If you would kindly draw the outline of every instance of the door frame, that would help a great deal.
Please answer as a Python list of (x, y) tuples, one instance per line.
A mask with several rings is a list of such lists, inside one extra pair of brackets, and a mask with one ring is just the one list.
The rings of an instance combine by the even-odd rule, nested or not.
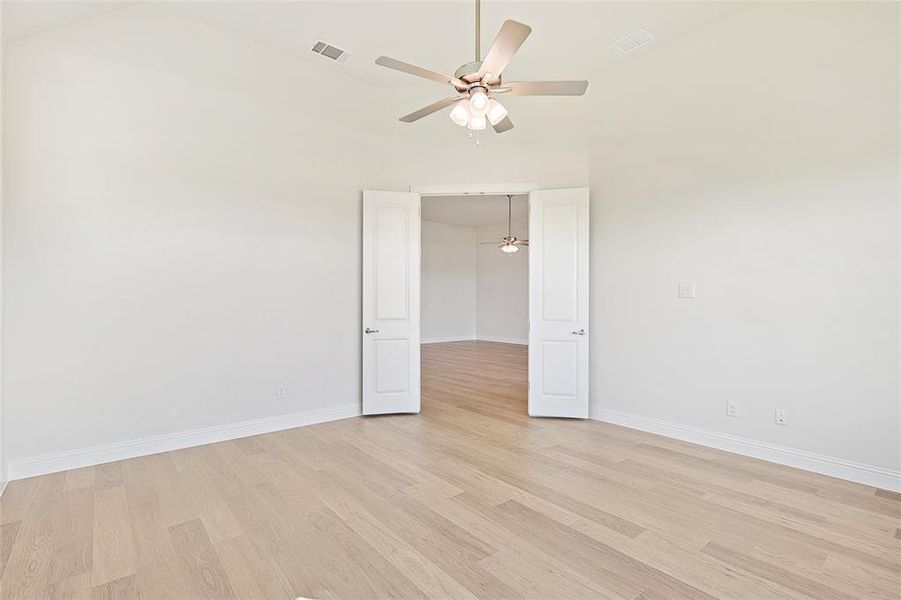
[(500, 183), (492, 184), (461, 184), (439, 185), (410, 185), (409, 191), (418, 193), (422, 196), (449, 196), (472, 195), (505, 195), (509, 194), (518, 195), (527, 194), (532, 191), (540, 189), (539, 185), (534, 183)]

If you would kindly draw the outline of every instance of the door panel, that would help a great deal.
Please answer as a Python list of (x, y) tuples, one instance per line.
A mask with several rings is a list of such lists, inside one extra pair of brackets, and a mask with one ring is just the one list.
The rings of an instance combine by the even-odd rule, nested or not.
[(362, 320), (363, 414), (420, 412), (420, 309), (419, 305), (420, 271), (420, 195), (415, 193), (372, 191), (363, 191), (363, 316)]
[(566, 204), (560, 205), (553, 204), (543, 207), (543, 226), (542, 231), (544, 255), (542, 270), (543, 319), (549, 321), (572, 321), (578, 319), (578, 254), (576, 245), (572, 243), (573, 232), (577, 230), (578, 222), (577, 206)]
[(535, 191), (530, 193), (530, 217), (529, 221), (530, 263), (529, 415), (536, 416), (587, 418), (589, 413), (588, 333), (589, 233), (589, 192), (587, 188)]
[(546, 397), (573, 398), (578, 395), (578, 343), (571, 341), (543, 341), (541, 345), (540, 354), (542, 361), (541, 394)]
[(405, 204), (397, 204), (384, 202), (373, 207), (373, 214), (375, 221), (373, 247), (375, 257), (373, 274), (376, 298), (375, 317), (380, 320), (408, 320), (410, 253), (410, 221), (408, 217), (409, 207)]
[(376, 382), (375, 393), (405, 393), (409, 391), (409, 341), (405, 339), (376, 339), (374, 340), (375, 374)]

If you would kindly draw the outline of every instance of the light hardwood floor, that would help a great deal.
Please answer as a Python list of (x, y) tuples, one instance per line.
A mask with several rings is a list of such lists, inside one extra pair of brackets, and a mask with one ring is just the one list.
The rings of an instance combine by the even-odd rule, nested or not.
[(2, 598), (383, 598), (572, 598), (659, 599), (740, 598), (889, 599), (901, 594), (901, 501), (896, 494), (597, 422), (529, 419), (526, 415), (526, 347), (484, 342), (463, 342), (423, 346), (423, 413), (419, 415), (357, 418), (12, 482), (0, 501)]

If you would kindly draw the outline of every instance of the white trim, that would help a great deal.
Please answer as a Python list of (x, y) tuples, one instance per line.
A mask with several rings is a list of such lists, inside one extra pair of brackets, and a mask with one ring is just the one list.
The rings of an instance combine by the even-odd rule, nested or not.
[(203, 445), (357, 416), (362, 412), (357, 403), (338, 407), (298, 412), (290, 414), (155, 436), (129, 441), (103, 445), (9, 461), (7, 467), (8, 480), (14, 480), (163, 452)]
[(528, 345), (529, 343), (528, 339), (519, 339), (498, 337), (488, 336), (478, 336), (476, 340), (482, 341), (486, 341), (522, 345)]
[(862, 464), (833, 457), (785, 447), (653, 418), (592, 406), (589, 418), (630, 428), (657, 434), (701, 445), (756, 458), (891, 491), (901, 492), (901, 472), (871, 465)]
[(5, 481), (0, 481), (0, 497), (2, 497), (2, 495), (6, 488), (8, 482), (4, 480)]
[(532, 191), (538, 189), (538, 185), (534, 183), (501, 183), (497, 184), (462, 184), (440, 185), (410, 185), (410, 191), (418, 193), (422, 196), (443, 196), (466, 195), (493, 195), (516, 194), (527, 194)]
[(448, 342), (471, 341), (476, 340), (476, 336), (474, 335), (462, 336), (456, 336), (446, 337), (432, 338), (422, 339), (420, 343), (425, 344), (444, 343)]
[(428, 344), (454, 342), (465, 341), (486, 341), (522, 345), (528, 345), (528, 339), (519, 339), (498, 337), (470, 335), (471, 336), (463, 336), (421, 339), (421, 344)]

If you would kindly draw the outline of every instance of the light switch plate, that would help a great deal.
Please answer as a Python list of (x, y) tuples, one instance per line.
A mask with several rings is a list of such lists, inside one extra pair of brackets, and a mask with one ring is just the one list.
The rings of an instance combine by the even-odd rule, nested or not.
[(691, 299), (695, 298), (695, 283), (680, 283), (678, 286), (678, 297), (684, 299)]

